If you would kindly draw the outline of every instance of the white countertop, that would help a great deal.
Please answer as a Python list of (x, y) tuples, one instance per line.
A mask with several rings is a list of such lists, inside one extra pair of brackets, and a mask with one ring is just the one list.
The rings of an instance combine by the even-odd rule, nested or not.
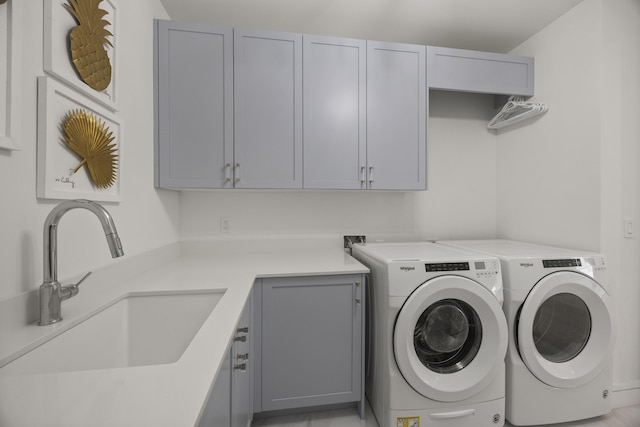
[[(132, 292), (226, 289), (225, 293), (178, 361), (171, 364), (124, 368), (25, 375), (4, 374), (0, 368), (0, 427), (58, 426), (63, 427), (92, 427), (194, 426), (199, 418), (244, 306), (256, 278), (364, 273), (368, 269), (346, 254), (337, 242), (316, 244), (295, 242), (261, 240), (257, 242), (237, 241), (182, 243), (180, 250), (165, 251), (158, 264), (144, 256), (135, 268), (136, 257), (93, 274), (82, 286), (79, 295), (62, 303), (63, 322), (55, 325), (40, 327), (32, 323), (21, 325), (15, 322), (9, 327), (0, 327), (0, 367), (12, 360), (99, 311), (114, 301)], [(136, 271), (143, 264), (146, 271)]]

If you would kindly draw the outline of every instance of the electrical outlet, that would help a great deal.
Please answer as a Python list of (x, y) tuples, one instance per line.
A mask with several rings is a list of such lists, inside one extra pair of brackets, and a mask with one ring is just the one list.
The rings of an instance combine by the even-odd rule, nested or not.
[(221, 218), (220, 221), (220, 232), (223, 233), (230, 233), (231, 229), (231, 222), (229, 218)]

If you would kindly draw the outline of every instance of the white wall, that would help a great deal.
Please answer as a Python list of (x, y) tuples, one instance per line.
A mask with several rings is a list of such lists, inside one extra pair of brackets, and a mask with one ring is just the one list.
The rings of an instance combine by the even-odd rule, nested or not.
[[(171, 192), (157, 192), (153, 186), (153, 44), (152, 21), (153, 17), (166, 18), (166, 13), (158, 0), (119, 1), (119, 35), (118, 52), (119, 116), (123, 125), (121, 180), (122, 202), (115, 204), (104, 204), (113, 216), (124, 246), (125, 253), (131, 255), (147, 251), (176, 241), (178, 237), (178, 195)], [(23, 3), (23, 22), (16, 23), (22, 30), (22, 65), (21, 120), (22, 150), (14, 152), (0, 150), (0, 272), (0, 299), (13, 296), (25, 291), (37, 289), (42, 279), (42, 229), (45, 216), (58, 201), (36, 200), (36, 157), (37, 101), (36, 78), (43, 74), (43, 1), (28, 1)], [(63, 279), (112, 262), (100, 224), (89, 211), (71, 212), (61, 220), (59, 234), (59, 276)]]
[(498, 236), (602, 252), (607, 258), (618, 336), (614, 354), (614, 379), (616, 391), (640, 387), (640, 333), (640, 314), (637, 308), (640, 301), (640, 245), (638, 239), (623, 238), (623, 218), (640, 219), (640, 176), (638, 169), (640, 130), (638, 123), (640, 108), (636, 100), (639, 92), (640, 53), (636, 45), (640, 37), (640, 4), (635, 0), (586, 0), (513, 51), (518, 54), (534, 56), (536, 63), (536, 96), (531, 100), (548, 103), (549, 112), (534, 122), (500, 132), (497, 139), (497, 201)]
[(495, 135), (486, 131), (486, 124), (493, 113), (493, 97), (458, 93), (433, 92), (431, 96), (430, 115), (428, 131), (428, 191), (404, 193), (393, 192), (343, 191), (243, 191), (185, 192), (180, 195), (180, 233), (183, 238), (220, 237), (220, 218), (230, 218), (231, 230), (230, 237), (251, 235), (362, 234), (379, 237), (410, 234), (428, 238), (495, 237)]
[(443, 239), (495, 238), (496, 232), (496, 136), (485, 127), (494, 114), (494, 97), (490, 95), (469, 94), (452, 92), (431, 91), (428, 130), (428, 191), (416, 193), (416, 232), (426, 237), (435, 237)]
[(603, 49), (602, 61), (603, 77), (601, 81), (602, 104), (601, 163), (601, 213), (602, 217), (601, 228), (602, 251), (608, 254), (611, 268), (615, 307), (618, 319), (618, 339), (615, 356), (615, 377), (621, 389), (635, 387), (640, 390), (640, 314), (638, 307), (640, 300), (640, 241), (636, 224), (636, 238), (628, 239), (623, 237), (624, 218), (630, 218), (637, 222), (640, 218), (640, 173), (638, 165), (640, 158), (640, 108), (636, 98), (640, 93), (640, 51), (637, 44), (640, 39), (640, 3), (636, 0), (620, 0), (612, 3), (602, 0), (604, 34), (602, 43)]
[(600, 92), (597, 84), (600, 80), (601, 15), (591, 0), (582, 3), (515, 50), (515, 53), (535, 57), (535, 96), (531, 100), (547, 103), (549, 111), (534, 121), (499, 131), (497, 152), (498, 173), (497, 177), (498, 199), (497, 207), (498, 234), (515, 239), (593, 250), (599, 249), (600, 199)]

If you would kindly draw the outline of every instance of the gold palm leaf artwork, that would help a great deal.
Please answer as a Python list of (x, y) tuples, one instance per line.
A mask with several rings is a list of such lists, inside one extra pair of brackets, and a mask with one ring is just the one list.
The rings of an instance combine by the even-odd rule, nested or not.
[(69, 0), (69, 4), (62, 4), (74, 17), (79, 25), (73, 28), (69, 34), (72, 61), (82, 80), (93, 89), (101, 91), (107, 88), (111, 81), (112, 69), (109, 57), (104, 44), (114, 47), (107, 37), (114, 35), (104, 27), (111, 24), (102, 18), (109, 13), (98, 7), (102, 0)]
[(99, 188), (106, 188), (111, 186), (115, 183), (117, 166), (117, 150), (116, 145), (112, 143), (115, 138), (105, 123), (93, 114), (84, 110), (71, 110), (63, 117), (62, 128), (64, 132), (63, 142), (83, 160), (72, 173), (76, 173), (86, 163), (92, 182)]

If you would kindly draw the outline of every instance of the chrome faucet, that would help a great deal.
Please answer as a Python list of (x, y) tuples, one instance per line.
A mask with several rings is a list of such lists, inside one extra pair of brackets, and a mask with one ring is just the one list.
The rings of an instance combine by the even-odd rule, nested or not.
[(43, 283), (40, 287), (40, 320), (38, 325), (42, 326), (62, 321), (61, 310), (61, 302), (78, 294), (79, 286), (91, 273), (86, 274), (77, 284), (62, 286), (57, 280), (57, 232), (58, 224), (62, 216), (71, 209), (80, 208), (86, 209), (92, 212), (97, 216), (101, 223), (113, 258), (125, 255), (114, 223), (111, 216), (106, 209), (99, 204), (88, 200), (71, 200), (60, 203), (52, 210), (47, 217), (44, 224), (44, 262)]

